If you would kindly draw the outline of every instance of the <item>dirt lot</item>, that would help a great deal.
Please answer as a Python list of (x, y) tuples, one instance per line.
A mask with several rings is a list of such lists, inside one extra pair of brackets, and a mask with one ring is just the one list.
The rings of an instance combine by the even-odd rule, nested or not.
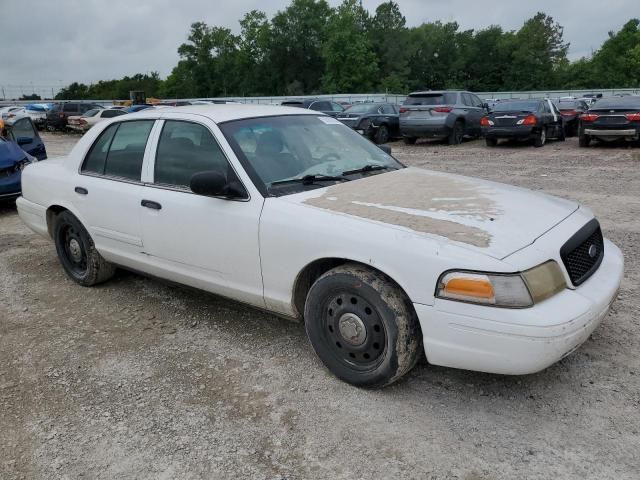
[[(606, 147), (579, 149), (574, 138), (537, 149), (527, 146), (486, 147), (480, 142), (468, 142), (456, 148), (438, 144), (394, 145), (394, 154), (409, 165), (472, 175), (518, 185), (583, 202), (596, 212), (608, 237), (624, 250), (627, 272), (618, 302), (603, 324), (580, 350), (542, 373), (523, 377), (505, 377), (428, 366), (424, 361), (405, 380), (382, 391), (359, 390), (337, 381), (322, 366), (307, 343), (302, 326), (209, 294), (175, 287), (125, 272), (99, 288), (85, 289), (69, 281), (59, 266), (53, 244), (25, 229), (13, 208), (0, 208), (0, 478), (104, 478), (413, 479), (637, 479), (640, 466), (640, 148)], [(50, 154), (65, 153), (79, 137), (44, 135)]]

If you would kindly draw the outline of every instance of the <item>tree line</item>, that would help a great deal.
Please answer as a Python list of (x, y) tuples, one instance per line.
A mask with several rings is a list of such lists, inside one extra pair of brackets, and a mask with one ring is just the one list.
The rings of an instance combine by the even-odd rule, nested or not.
[(569, 45), (563, 38), (563, 27), (550, 16), (541, 12), (529, 19), (516, 31), (506, 31), (495, 25), (477, 30), (462, 30), (456, 22), (428, 22), (415, 27), (407, 27), (405, 18), (396, 2), (388, 1), (379, 5), (372, 14), (357, 0), (346, 0), (334, 9), (324, 0), (292, 0), (288, 6), (270, 19), (265, 13), (257, 10), (250, 11), (239, 21), (240, 31), (236, 35), (228, 28), (197, 22), (192, 24), (186, 42), (178, 47), (180, 60), (166, 79), (161, 79), (157, 72), (135, 75), (117, 80), (101, 81), (91, 85), (72, 83), (58, 92), (57, 99), (127, 99), (129, 90), (143, 89), (148, 96), (167, 98), (200, 98), (226, 96), (255, 96), (384, 92), (401, 94), (420, 89), (464, 88), (474, 91), (500, 91), (639, 87), (640, 83), (640, 20), (631, 18), (618, 32), (611, 32), (602, 46), (589, 57), (570, 62), (567, 56)]

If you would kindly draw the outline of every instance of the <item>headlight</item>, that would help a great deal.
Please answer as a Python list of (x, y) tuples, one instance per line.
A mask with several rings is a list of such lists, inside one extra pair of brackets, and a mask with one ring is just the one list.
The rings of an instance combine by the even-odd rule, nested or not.
[(456, 271), (445, 272), (438, 281), (436, 296), (440, 298), (472, 303), (502, 307), (519, 308), (529, 307), (553, 295), (567, 287), (563, 274), (555, 261), (549, 261), (522, 273), (509, 274)]

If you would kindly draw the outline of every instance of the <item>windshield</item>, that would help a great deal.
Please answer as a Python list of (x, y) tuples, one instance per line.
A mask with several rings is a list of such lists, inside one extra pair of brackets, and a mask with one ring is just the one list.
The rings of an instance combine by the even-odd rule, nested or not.
[[(403, 168), (401, 164), (372, 143), (334, 118), (324, 116), (287, 115), (240, 120), (227, 122), (219, 125), (223, 133), (234, 149), (248, 173), (268, 195), (278, 196), (326, 186), (326, 182), (314, 182), (277, 184), (279, 181), (310, 176), (324, 176), (337, 177), (348, 171), (360, 169), (369, 165), (373, 167), (394, 169)], [(375, 174), (385, 171), (376, 169)]]
[(536, 102), (503, 102), (496, 104), (493, 108), (493, 112), (510, 112), (517, 111), (534, 112), (538, 111), (539, 107), (539, 102), (535, 101)]
[(349, 108), (345, 109), (345, 113), (368, 113), (373, 111), (378, 108), (378, 105), (366, 104), (361, 104), (357, 105), (354, 105)]
[(576, 101), (561, 101), (557, 103), (557, 107), (562, 110), (566, 110), (573, 109), (580, 107), (580, 102)]

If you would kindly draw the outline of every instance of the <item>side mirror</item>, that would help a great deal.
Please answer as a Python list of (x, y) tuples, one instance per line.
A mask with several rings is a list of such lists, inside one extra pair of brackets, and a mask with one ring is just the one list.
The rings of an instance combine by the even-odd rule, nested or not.
[(17, 144), (20, 145), (20, 146), (29, 144), (33, 142), (33, 138), (29, 137), (18, 137), (16, 141)]
[(190, 187), (193, 193), (204, 196), (235, 198), (241, 198), (246, 197), (246, 193), (239, 182), (235, 178), (230, 181), (221, 173), (217, 171), (205, 171), (194, 174), (191, 178), (190, 183)]
[(378, 149), (379, 148), (387, 154), (390, 155), (392, 155), (392, 149), (390, 145), (386, 144), (385, 144), (378, 145)]

